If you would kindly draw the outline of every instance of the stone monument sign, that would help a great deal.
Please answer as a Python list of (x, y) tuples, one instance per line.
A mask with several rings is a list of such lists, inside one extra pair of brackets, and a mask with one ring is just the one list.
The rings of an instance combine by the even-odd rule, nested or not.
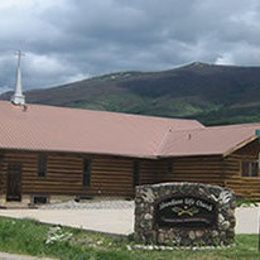
[(230, 190), (217, 186), (195, 183), (163, 183), (159, 184), (138, 186), (136, 189), (135, 208), (135, 241), (147, 244), (152, 244), (172, 246), (210, 246), (229, 245), (234, 242), (234, 235), (235, 219), (234, 215), (235, 203), (235, 196)]

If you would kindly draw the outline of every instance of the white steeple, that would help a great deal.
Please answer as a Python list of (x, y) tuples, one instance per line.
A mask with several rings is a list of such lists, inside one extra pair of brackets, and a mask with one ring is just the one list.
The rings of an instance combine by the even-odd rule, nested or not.
[(14, 95), (11, 98), (11, 102), (16, 105), (25, 105), (25, 96), (23, 95), (22, 88), (22, 83), (21, 66), (21, 56), (23, 55), (21, 51), (19, 50), (17, 54), (18, 58), (17, 72), (16, 77), (16, 87)]

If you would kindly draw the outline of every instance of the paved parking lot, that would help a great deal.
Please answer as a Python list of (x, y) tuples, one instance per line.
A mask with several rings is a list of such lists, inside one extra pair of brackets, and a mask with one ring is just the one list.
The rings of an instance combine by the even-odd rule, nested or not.
[(134, 229), (134, 201), (112, 200), (114, 201), (104, 201), (85, 203), (76, 203), (73, 201), (61, 204), (53, 205), (47, 205), (39, 209), (16, 209), (0, 210), (0, 215), (17, 218), (32, 218), (40, 221), (46, 223), (69, 226), (83, 229), (115, 234), (120, 235), (127, 235), (132, 233)]
[[(57, 224), (86, 229), (96, 231), (121, 235), (126, 235), (131, 234), (134, 230), (134, 203), (131, 201), (99, 201), (101, 202), (83, 203), (85, 204), (72, 202), (56, 205), (52, 205), (39, 209), (18, 209), (0, 210), (0, 215), (17, 218), (33, 218), (45, 223)], [(236, 215), (237, 221), (236, 230), (236, 234), (254, 234), (258, 233), (258, 228), (260, 207), (253, 207), (249, 208), (236, 208)]]

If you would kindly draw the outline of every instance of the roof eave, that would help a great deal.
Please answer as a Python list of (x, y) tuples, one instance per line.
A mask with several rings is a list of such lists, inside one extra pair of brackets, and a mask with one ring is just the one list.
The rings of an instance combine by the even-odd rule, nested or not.
[(223, 154), (221, 153), (199, 153), (195, 154), (195, 153), (193, 154), (183, 154), (173, 155), (175, 154), (171, 155), (158, 155), (157, 158), (160, 159), (178, 158), (181, 157), (192, 157), (207, 156), (223, 156)]
[(153, 159), (153, 160), (157, 159), (157, 156), (153, 155), (134, 154), (128, 153), (130, 154), (124, 153), (126, 154), (114, 153), (97, 152), (87, 151), (70, 151), (54, 149), (55, 150), (45, 149), (34, 149), (18, 148), (14, 148), (0, 147), (0, 152), (1, 150), (6, 151), (20, 151), (27, 152), (46, 153), (65, 153), (74, 154), (91, 155), (110, 156), (123, 157), (141, 159)]
[(238, 150), (244, 146), (248, 144), (253, 141), (257, 140), (259, 138), (255, 135), (252, 136), (245, 140), (241, 142), (235, 146), (231, 148), (224, 153), (223, 152), (223, 157), (226, 157), (234, 152)]

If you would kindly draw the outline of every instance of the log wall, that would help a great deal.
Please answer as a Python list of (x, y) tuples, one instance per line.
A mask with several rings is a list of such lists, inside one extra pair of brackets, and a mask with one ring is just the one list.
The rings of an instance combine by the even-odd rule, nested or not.
[[(106, 156), (96, 155), (88, 156), (92, 160), (91, 183), (89, 187), (82, 186), (83, 172), (83, 162), (87, 155), (77, 154), (53, 153), (48, 153), (47, 176), (43, 178), (37, 176), (37, 162), (38, 154), (34, 152), (8, 151), (0, 151), (0, 194), (6, 194), (7, 167), (9, 162), (18, 162), (22, 163), (22, 194), (39, 194), (66, 195), (115, 196), (130, 197), (134, 196), (133, 173), (133, 166), (137, 159), (111, 156)], [(254, 198), (260, 198), (260, 178), (244, 177), (241, 176), (241, 161), (249, 159), (257, 159), (260, 146), (257, 141), (255, 141), (225, 158), (221, 156), (208, 156), (186, 157), (174, 158), (170, 159), (152, 160), (138, 159), (139, 165), (139, 184), (149, 184), (163, 182), (198, 182), (226, 186), (234, 190), (237, 195)]]
[[(164, 168), (160, 174), (161, 178), (158, 180), (161, 182), (180, 182), (184, 181), (191, 182), (196, 182), (213, 184), (221, 186), (225, 186), (233, 190), (236, 195), (248, 198), (256, 199), (260, 199), (260, 177), (242, 177), (241, 166), (243, 161), (254, 161), (259, 159), (260, 145), (258, 141), (254, 141), (226, 157), (218, 156), (206, 156), (188, 157), (172, 158), (172, 167), (171, 167), (167, 167), (167, 163), (164, 164)], [(171, 171), (168, 169), (171, 168)]]
[(3, 186), (4, 188), (4, 178), (2, 165), (3, 157), (3, 153), (2, 155), (0, 151), (0, 195), (3, 195), (4, 193)]
[(224, 159), (225, 169), (225, 185), (230, 188), (239, 196), (255, 199), (260, 199), (260, 177), (242, 177), (242, 170), (241, 165), (243, 161), (251, 161), (258, 160), (258, 155), (260, 151), (260, 146), (258, 141), (254, 141), (244, 147), (240, 149), (228, 156)]
[[(126, 196), (124, 197), (134, 196), (133, 177), (133, 165), (136, 160), (131, 158), (127, 158), (110, 156), (100, 156), (98, 155), (88, 156), (91, 160), (91, 182), (89, 187), (82, 186), (83, 172), (83, 159), (87, 157), (85, 155), (49, 153), (47, 163), (47, 173), (46, 177), (39, 177), (37, 173), (37, 163), (38, 153), (15, 151), (5, 151), (3, 157), (2, 163), (0, 163), (0, 177), (0, 191), (5, 194), (6, 192), (7, 169), (10, 162), (18, 162), (22, 163), (22, 194), (70, 195), (75, 195)], [(155, 183), (159, 172), (156, 160), (138, 160), (139, 164), (139, 184)]]
[(160, 182), (161, 178), (161, 174), (165, 171), (165, 165), (164, 161), (154, 160), (141, 160), (140, 163), (140, 184), (152, 184)]
[(212, 184), (224, 186), (223, 173), (224, 173), (223, 164), (223, 158), (220, 156), (198, 156), (196, 157), (187, 157), (173, 158), (170, 166), (170, 161), (165, 161), (164, 165), (164, 169), (160, 176), (160, 182), (196, 182)]

